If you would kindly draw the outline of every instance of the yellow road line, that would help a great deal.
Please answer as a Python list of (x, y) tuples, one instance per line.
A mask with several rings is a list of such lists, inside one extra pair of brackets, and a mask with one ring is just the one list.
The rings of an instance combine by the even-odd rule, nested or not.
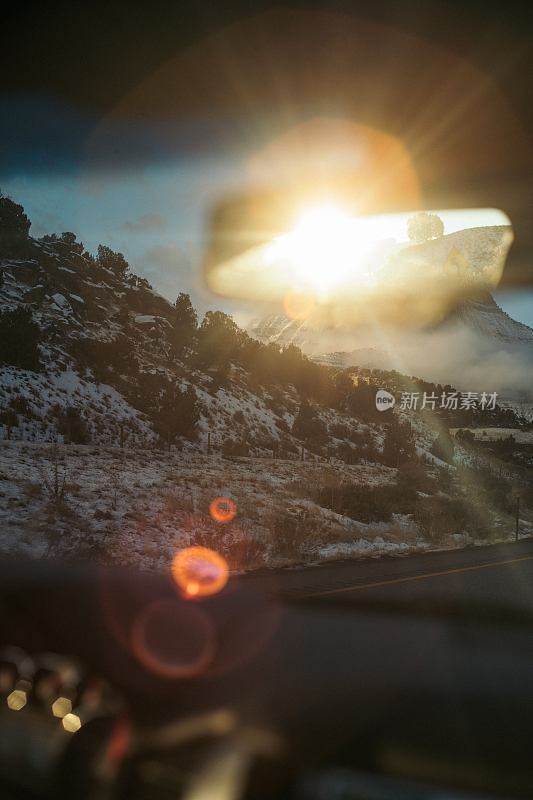
[(393, 579), (374, 582), (365, 584), (361, 584), (305, 594), (304, 597), (313, 597), (362, 590), (372, 588), (421, 580), (454, 574), (508, 565), (533, 559), (533, 555), (529, 555), (507, 560), (496, 562), (490, 562), (458, 568)]

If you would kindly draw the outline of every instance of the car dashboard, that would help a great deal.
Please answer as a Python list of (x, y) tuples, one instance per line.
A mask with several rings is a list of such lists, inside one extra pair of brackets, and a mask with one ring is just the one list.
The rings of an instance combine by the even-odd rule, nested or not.
[(6, 568), (2, 584), (0, 767), (2, 797), (63, 797), (76, 788), (76, 797), (293, 798), (484, 798), (532, 796), (533, 776), (530, 753), (533, 688), (531, 623), (520, 615), (504, 624), (463, 613), (434, 613), (431, 608), (390, 608), (379, 604), (290, 600), (250, 591), (245, 581), (231, 583), (219, 596), (194, 602), (180, 598), (169, 576), (117, 570), (35, 564)]

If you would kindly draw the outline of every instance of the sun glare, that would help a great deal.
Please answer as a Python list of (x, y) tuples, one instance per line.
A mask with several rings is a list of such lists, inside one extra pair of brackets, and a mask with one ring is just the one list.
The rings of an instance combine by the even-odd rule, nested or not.
[[(292, 230), (274, 239), (264, 250), (263, 264), (281, 276), (291, 292), (321, 301), (349, 293), (376, 289), (384, 277), (380, 270), (394, 247), (407, 245), (408, 213), (367, 216), (351, 216), (339, 206), (327, 203), (310, 208), (301, 214)], [(510, 224), (504, 213), (491, 209), (466, 210), (433, 212), (441, 217), (447, 233), (475, 226)], [(293, 319), (298, 316), (289, 314)]]
[[(441, 278), (437, 288), (441, 296), (439, 307), (442, 313), (442, 298), (462, 289), (463, 284), (451, 281), (447, 264), (448, 251), (458, 244), (449, 234), (458, 233), (464, 262), (469, 264), (472, 278), (483, 284), (497, 285), (512, 236), (508, 216), (496, 209), (480, 209), (430, 210), (426, 212), (440, 217), (445, 234), (423, 242), (424, 248), (409, 238), (409, 221), (417, 212), (353, 216), (340, 204), (329, 202), (308, 207), (284, 233), (221, 264), (211, 277), (217, 276), (211, 287), (222, 294), (234, 297), (281, 303), (287, 316), (295, 321), (328, 316), (330, 326), (332, 309), (337, 321), (340, 313), (353, 316), (355, 302), (364, 309), (399, 291), (404, 299), (406, 290), (419, 295), (421, 285), (433, 275)], [(482, 269), (470, 260), (472, 248), (481, 235), (479, 229), (492, 228), (493, 242), (489, 264), (485, 258)]]
[(367, 277), (365, 257), (373, 243), (357, 219), (349, 216), (343, 209), (331, 204), (325, 204), (308, 209), (301, 215), (292, 231), (276, 238), (267, 249), (265, 259), (268, 264), (283, 262), (291, 277), (295, 288), (314, 292), (319, 296), (327, 295), (331, 290), (347, 281), (364, 281)]
[(223, 556), (217, 552), (203, 546), (192, 546), (178, 551), (173, 560), (171, 569), (173, 577), (184, 597), (191, 599), (199, 598), (218, 593), (223, 589), (229, 579), (229, 571), (227, 563)]

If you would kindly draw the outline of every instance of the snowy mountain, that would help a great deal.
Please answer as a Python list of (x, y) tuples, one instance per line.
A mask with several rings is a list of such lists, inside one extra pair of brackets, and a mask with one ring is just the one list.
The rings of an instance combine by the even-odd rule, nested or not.
[[(485, 293), (482, 297), (461, 302), (443, 322), (426, 332), (428, 336), (420, 335), (419, 344), (420, 350), (431, 345), (432, 338), (442, 339), (449, 335), (452, 340), (464, 333), (472, 341), (477, 340), (483, 344), (483, 358), (490, 358), (490, 351), (513, 354), (517, 357), (533, 360), (533, 329), (526, 325), (515, 320), (501, 309), (489, 293)], [(310, 356), (315, 362), (340, 368), (356, 366), (387, 370), (397, 368), (397, 360), (394, 353), (377, 347), (360, 348), (322, 353)], [(416, 357), (416, 352), (410, 339), (410, 364)], [(424, 370), (419, 368), (416, 372), (422, 374)]]
[(503, 343), (513, 346), (533, 346), (533, 328), (515, 320), (500, 308), (490, 293), (485, 293), (478, 298), (466, 301), (458, 305), (441, 326), (449, 328), (460, 325), (482, 336), (487, 337), (497, 343)]
[(291, 319), (283, 314), (272, 314), (260, 319), (253, 320), (248, 329), (251, 336), (267, 344), (274, 343), (283, 346), (293, 344), (299, 347), (305, 352), (313, 352), (320, 339), (320, 331), (304, 321)]
[[(214, 340), (219, 345), (225, 334), (250, 351), (249, 363), (258, 362), (256, 371), (227, 357), (217, 364), (211, 363), (209, 341), (201, 357), (200, 328), (193, 335), (195, 347), (184, 345), (176, 321), (176, 308), (151, 288), (147, 281), (131, 273), (123, 257), (102, 246), (95, 258), (69, 233), (35, 239), (28, 235), (29, 223), (21, 207), (4, 198), (0, 209), (0, 439), (31, 442), (70, 441), (149, 448), (161, 443), (166, 432), (161, 417), (170, 430), (167, 441), (188, 452), (212, 450), (229, 454), (300, 454), (302, 442), (291, 430), (302, 399), (294, 383), (279, 375), (268, 361), (260, 372), (261, 355), (254, 340), (250, 340), (227, 315), (214, 311), (213, 322), (221, 327)], [(330, 408), (323, 407), (324, 424), (343, 421), (343, 415)], [(192, 403), (195, 418), (189, 432), (178, 420), (191, 412)], [(319, 367), (303, 359), (301, 368), (314, 371)], [(355, 420), (348, 425), (347, 436), (358, 428)], [(184, 407), (180, 393), (188, 394), (189, 407)], [(294, 375), (293, 367), (284, 367), (287, 376)]]
[[(325, 326), (322, 319), (292, 320), (282, 314), (274, 314), (251, 323), (249, 333), (261, 341), (296, 345), (318, 362), (342, 368), (353, 365), (389, 369), (395, 366), (388, 347), (384, 347), (383, 341), (400, 343), (405, 336), (404, 330), (380, 330), (365, 323), (361, 325), (357, 314), (351, 327), (344, 323), (336, 328)], [(421, 244), (399, 246), (379, 271), (380, 276), (390, 276), (401, 282), (405, 276), (431, 271), (434, 275), (442, 277), (453, 271), (455, 278), (465, 282), (477, 280), (489, 282), (501, 269), (510, 241), (510, 229), (504, 225), (458, 231)], [(427, 345), (428, 339), (424, 334), (455, 335), (464, 334), (483, 343), (484, 350), (528, 352), (533, 356), (533, 329), (513, 319), (497, 305), (490, 292), (484, 289), (459, 302), (444, 319), (417, 332), (421, 352)]]

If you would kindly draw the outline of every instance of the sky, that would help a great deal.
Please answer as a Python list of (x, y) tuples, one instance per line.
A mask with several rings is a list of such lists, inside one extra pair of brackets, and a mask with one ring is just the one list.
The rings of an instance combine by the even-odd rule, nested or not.
[(23, 205), (32, 223), (30, 232), (35, 238), (51, 232), (73, 231), (89, 251), (95, 252), (100, 242), (123, 253), (135, 272), (145, 277), (167, 298), (174, 299), (179, 291), (189, 291), (200, 306), (211, 306), (213, 300), (202, 286), (200, 269), (205, 243), (206, 216), (216, 195), (215, 187), (227, 184), (228, 166), (214, 163), (193, 164), (189, 161), (114, 173), (109, 175), (91, 175), (80, 171), (56, 174), (19, 174), (1, 182), (2, 191)]
[[(31, 235), (37, 237), (53, 232), (74, 231), (89, 251), (95, 252), (101, 242), (123, 253), (135, 272), (147, 278), (158, 291), (172, 301), (180, 291), (188, 291), (202, 314), (210, 308), (221, 308), (238, 313), (239, 307), (224, 299), (213, 296), (203, 284), (201, 264), (206, 244), (206, 228), (209, 211), (219, 195), (232, 187), (231, 164), (198, 159), (196, 163), (176, 163), (147, 168), (134, 172), (122, 172), (109, 176), (92, 176), (81, 173), (56, 175), (34, 174), (12, 176), (1, 184), (3, 192), (22, 204), (32, 222)], [(489, 210), (463, 212), (438, 210), (448, 234), (466, 227), (490, 224), (506, 224), (499, 211)], [(496, 292), (496, 301), (514, 318), (533, 327), (533, 291)], [(400, 241), (405, 240), (406, 215), (393, 215), (385, 224), (387, 235)], [(377, 225), (384, 227), (382, 218)]]
[[(158, 291), (172, 301), (180, 291), (188, 291), (201, 314), (210, 308), (221, 308), (239, 317), (241, 306), (210, 294), (202, 281), (202, 262), (206, 251), (209, 216), (217, 202), (239, 189), (250, 154), (250, 147), (241, 148), (223, 137), (200, 137), (195, 130), (177, 131), (176, 135), (138, 141), (130, 131), (123, 132), (117, 141), (125, 140), (131, 152), (124, 161), (112, 149), (96, 164), (90, 148), (94, 122), (45, 102), (20, 99), (15, 103), (10, 100), (9, 111), (13, 125), (0, 175), (0, 190), (23, 205), (32, 223), (31, 236), (39, 237), (46, 233), (73, 231), (89, 251), (95, 252), (100, 242), (123, 253), (135, 272), (147, 278)], [(506, 224), (500, 212), (491, 209), (470, 212), (439, 211), (447, 234), (465, 227), (489, 224)], [(533, 291), (496, 293), (497, 302), (514, 318), (533, 326)], [(399, 241), (404, 240), (407, 215), (396, 215), (377, 222), (377, 227)], [(168, 151), (156, 152), (161, 141), (169, 142)], [(0, 100), (0, 113), (7, 111)], [(38, 128), (38, 139), (31, 134)]]

